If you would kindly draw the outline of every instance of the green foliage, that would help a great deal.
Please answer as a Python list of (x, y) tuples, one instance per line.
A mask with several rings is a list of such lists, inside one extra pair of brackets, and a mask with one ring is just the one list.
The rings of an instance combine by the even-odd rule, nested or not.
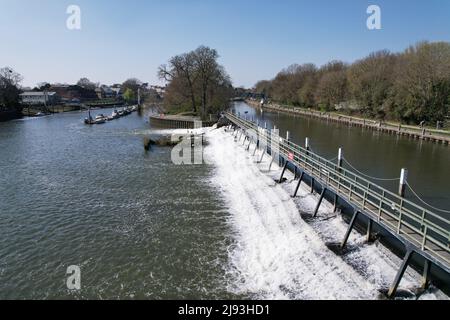
[(135, 101), (136, 99), (135, 93), (134, 92), (131, 88), (127, 88), (124, 93), (123, 96), (124, 100), (131, 103)]
[(448, 117), (450, 96), (450, 43), (446, 42), (429, 43), (423, 42), (411, 47), (399, 54), (393, 54), (387, 51), (381, 51), (373, 53), (368, 56), (349, 65), (339, 61), (333, 61), (318, 69), (313, 64), (292, 65), (282, 71), (273, 79), (269, 81), (265, 80), (257, 82), (255, 89), (258, 93), (263, 93), (271, 99), (281, 103), (314, 108), (325, 111), (334, 110), (339, 106), (352, 106), (348, 113), (357, 113), (374, 118), (383, 119), (388, 118), (416, 124), (424, 120), (430, 123), (443, 120)]

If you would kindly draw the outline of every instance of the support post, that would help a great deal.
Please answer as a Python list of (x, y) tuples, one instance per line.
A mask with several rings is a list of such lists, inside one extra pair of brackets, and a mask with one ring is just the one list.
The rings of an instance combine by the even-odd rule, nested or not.
[(359, 212), (356, 208), (353, 215), (353, 216), (351, 220), (348, 228), (345, 235), (343, 240), (341, 244), (341, 249), (343, 249), (346, 245), (349, 237), (352, 230), (357, 217), (359, 213)]
[(255, 145), (255, 148), (253, 152), (253, 155), (254, 157), (259, 146), (259, 139), (258, 139)]
[(249, 143), (247, 147), (246, 146), (246, 151), (249, 151), (251, 143), (253, 139), (252, 137), (252, 139), (248, 139), (249, 141)]
[(398, 287), (405, 272), (408, 266), (410, 258), (411, 258), (413, 252), (412, 250), (408, 248), (401, 265), (397, 273), (393, 283), (390, 288), (388, 292), (388, 297), (390, 298), (394, 297)]
[(429, 285), (429, 272), (431, 264), (431, 262), (427, 259), (425, 259), (424, 269), (423, 271), (421, 283), (421, 288), (426, 290)]
[(292, 194), (292, 198), (295, 198), (296, 197), (300, 186), (303, 179), (304, 174), (303, 170), (300, 175), (299, 180), (297, 184), (296, 188), (293, 195)]
[(321, 194), (315, 209), (314, 212), (313, 217), (315, 218), (319, 210), (321, 204), (323, 200), (326, 190), (327, 190), (325, 186), (324, 188), (323, 186)]
[(261, 154), (261, 156), (258, 162), (259, 163), (261, 163), (263, 159), (264, 155), (267, 151), (267, 145), (265, 149), (264, 148)]
[(270, 171), (273, 163), (274, 162), (276, 153), (272, 151), (272, 153), (271, 162), (270, 162), (268, 170)]
[(368, 219), (367, 229), (366, 238), (366, 242), (370, 242), (371, 238), (372, 221), (372, 219), (368, 218), (369, 220)]
[(334, 199), (334, 207), (333, 212), (335, 213), (337, 210), (338, 200), (338, 196), (339, 195), (335, 194)]
[(242, 145), (244, 146), (246, 141), (248, 138), (245, 134), (244, 139)]
[(311, 189), (310, 193), (313, 194), (314, 192), (314, 186), (315, 180), (312, 176), (311, 178)]
[(342, 167), (343, 157), (343, 149), (341, 148), (339, 148), (338, 153), (338, 168), (340, 169)]
[(287, 168), (289, 162), (287, 161), (286, 160), (280, 177), (280, 179), (279, 177), (278, 183), (282, 183), (282, 180), (285, 172)]
[(399, 191), (398, 191), (400, 196), (403, 197), (405, 196), (406, 182), (407, 180), (408, 170), (404, 168), (402, 168), (401, 171), (399, 186)]

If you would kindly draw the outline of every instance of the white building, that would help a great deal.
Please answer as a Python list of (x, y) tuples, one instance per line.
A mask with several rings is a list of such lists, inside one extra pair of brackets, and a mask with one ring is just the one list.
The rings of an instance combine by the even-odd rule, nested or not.
[(53, 105), (59, 102), (59, 98), (56, 92), (39, 92), (30, 91), (20, 94), (20, 99), (22, 104), (25, 105)]

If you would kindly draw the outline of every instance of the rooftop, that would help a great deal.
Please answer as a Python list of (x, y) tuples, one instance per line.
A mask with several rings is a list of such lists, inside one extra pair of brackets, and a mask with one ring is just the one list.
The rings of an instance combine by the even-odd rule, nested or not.
[(29, 92), (25, 92), (19, 95), (22, 96), (42, 96), (46, 94), (47, 96), (51, 96), (56, 94), (56, 92), (43, 92), (27, 91)]

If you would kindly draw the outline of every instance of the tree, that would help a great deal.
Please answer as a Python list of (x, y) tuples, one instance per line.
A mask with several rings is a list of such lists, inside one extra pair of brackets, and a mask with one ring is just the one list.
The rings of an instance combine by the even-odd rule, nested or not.
[(392, 100), (393, 104), (391, 108), (396, 116), (404, 121), (418, 123), (424, 120), (429, 122), (442, 121), (448, 115), (450, 96), (450, 43), (441, 42), (433, 43), (423, 42), (409, 48), (403, 53), (395, 70), (396, 77), (392, 91)]
[(40, 91), (49, 90), (51, 88), (51, 84), (47, 82), (42, 82), (38, 83), (36, 87), (32, 90), (35, 91)]
[(254, 91), (263, 95), (266, 97), (269, 95), (272, 90), (271, 85), (272, 87), (271, 81), (266, 80), (262, 80), (258, 82), (257, 82), (255, 86)]
[(142, 81), (136, 78), (128, 78), (122, 85), (122, 89), (124, 93), (127, 89), (133, 90), (132, 91), (137, 97), (138, 90), (142, 85)]
[(395, 68), (397, 57), (386, 50), (372, 53), (368, 57), (358, 61), (351, 66), (348, 71), (348, 78), (349, 88), (351, 96), (358, 104), (362, 113), (371, 117), (377, 117), (384, 118), (386, 114), (385, 103), (389, 96), (389, 91), (393, 84), (394, 78), (393, 72)]
[(95, 90), (97, 86), (96, 84), (92, 82), (87, 78), (81, 78), (77, 83), (77, 85), (85, 89), (90, 90)]
[[(194, 85), (197, 79), (198, 74), (196, 71), (195, 59), (193, 51), (192, 52), (179, 55), (171, 58), (169, 62), (169, 67), (165, 65), (160, 66), (158, 73), (159, 78), (169, 82), (177, 79), (178, 85), (178, 92), (185, 97), (190, 99), (192, 110), (195, 114), (197, 112), (196, 101), (196, 97)], [(185, 87), (185, 89), (181, 88)]]
[(448, 117), (450, 104), (450, 42), (440, 42), (432, 43), (425, 42), (416, 44), (398, 55), (385, 50), (376, 52), (349, 65), (339, 61), (333, 61), (323, 66), (318, 71), (313, 64), (300, 65), (296, 64), (290, 66), (278, 73), (274, 79), (257, 83), (255, 90), (264, 93), (277, 102), (309, 107), (323, 108), (329, 110), (338, 104), (344, 103), (354, 105), (356, 111), (366, 116), (380, 118), (390, 118), (416, 124), (424, 120), (429, 122), (442, 121)]
[(226, 77), (225, 75), (222, 75), (222, 71), (217, 62), (218, 56), (219, 58), (217, 51), (204, 46), (201, 46), (195, 50), (193, 54), (194, 63), (196, 67), (198, 74), (201, 91), (202, 112), (206, 115), (207, 100), (208, 96), (208, 90), (210, 86), (214, 82), (219, 82), (223, 80), (221, 76)]
[(315, 99), (320, 108), (323, 108), (328, 111), (334, 110), (336, 105), (346, 100), (348, 96), (348, 84), (346, 72), (347, 68), (343, 62), (338, 61), (334, 61), (327, 64), (320, 69), (320, 79), (317, 86)]
[[(169, 61), (168, 65), (161, 65), (158, 71), (158, 76), (162, 79), (168, 82), (164, 103), (168, 108), (175, 107), (181, 110), (188, 106), (195, 113), (199, 113), (202, 117), (221, 109), (226, 105), (233, 94), (230, 78), (223, 67), (217, 62), (218, 54), (216, 50), (202, 46), (193, 51), (172, 57)], [(199, 111), (198, 105), (202, 106)]]
[(0, 106), (4, 108), (9, 109), (14, 108), (18, 110), (20, 109), (19, 104), (19, 97), (20, 91), (19, 87), (23, 77), (12, 69), (8, 67), (0, 69)]
[(123, 96), (123, 97), (127, 102), (131, 103), (135, 101), (136, 101), (136, 96), (134, 92), (131, 88), (127, 88), (124, 93)]

